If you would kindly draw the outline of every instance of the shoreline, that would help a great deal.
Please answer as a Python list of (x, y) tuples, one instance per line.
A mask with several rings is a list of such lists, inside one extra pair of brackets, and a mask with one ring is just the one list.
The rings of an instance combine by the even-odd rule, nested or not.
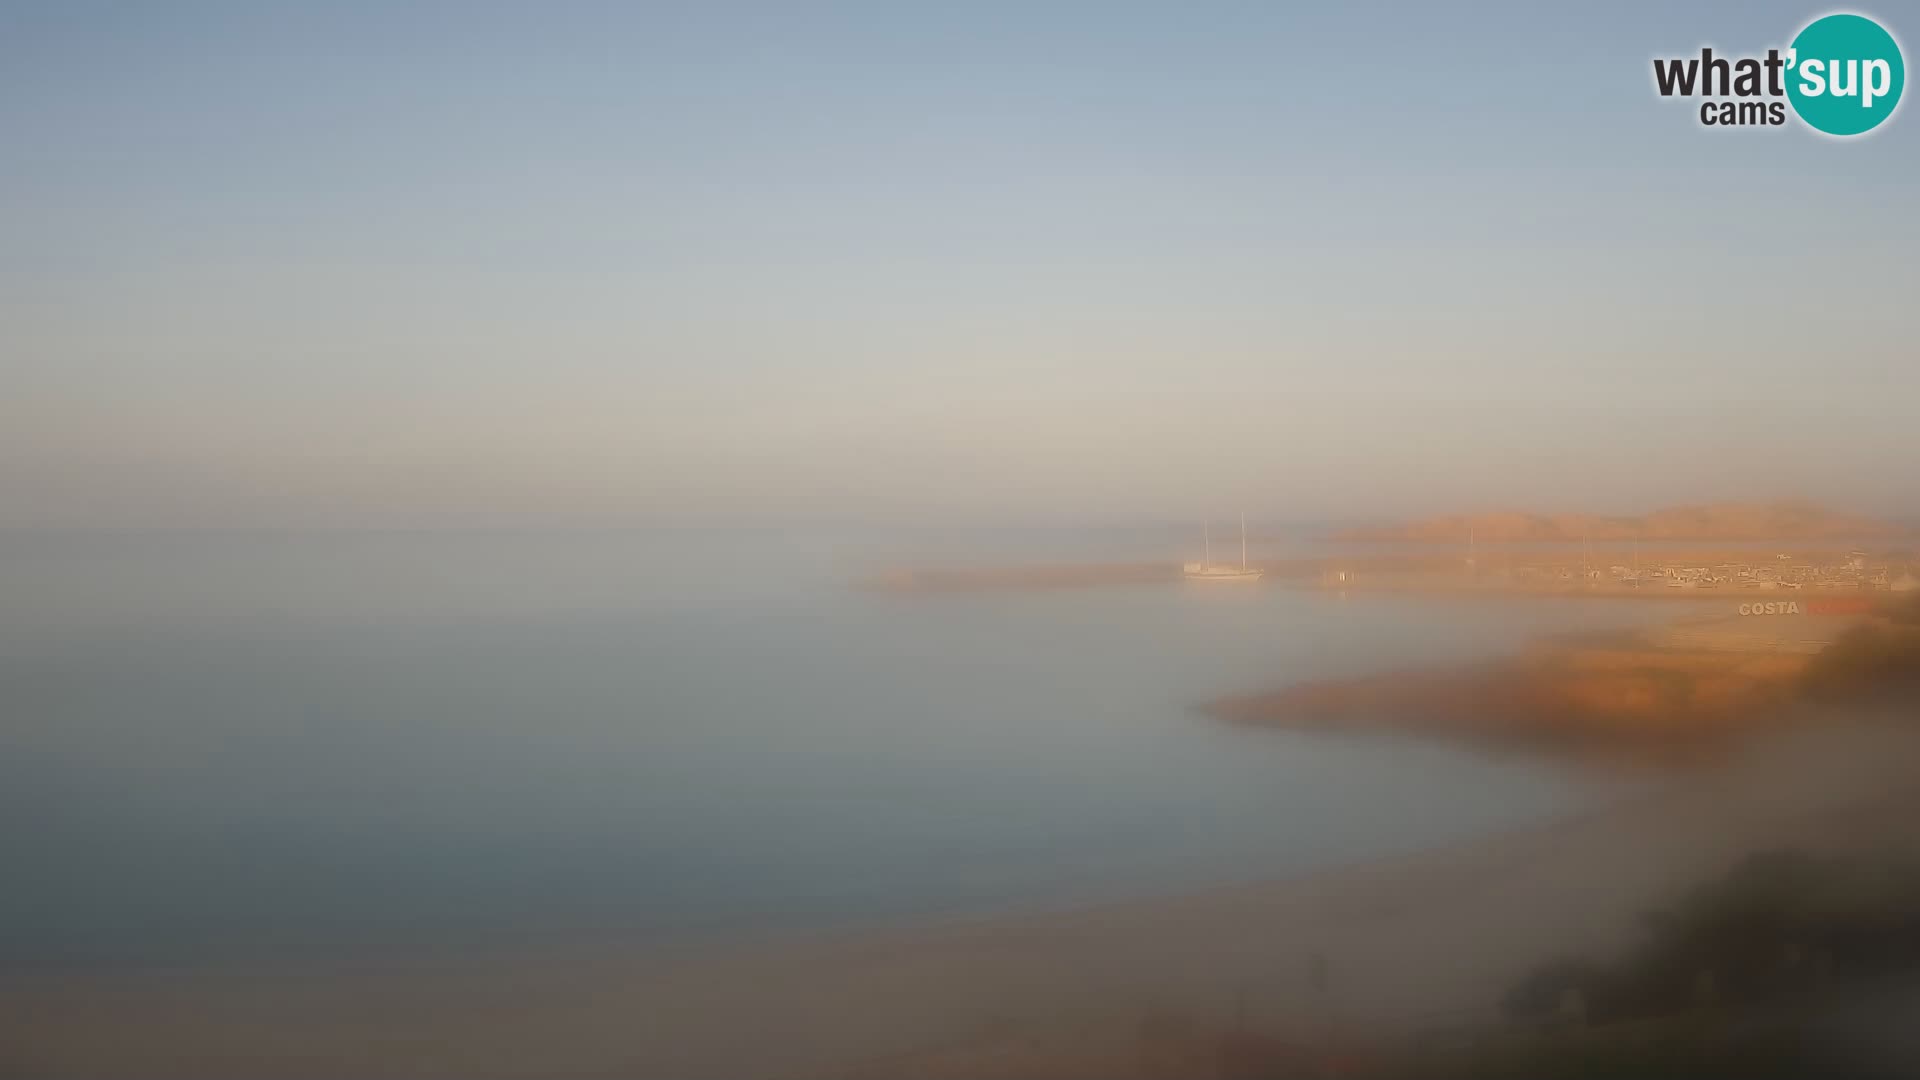
[(1223, 723), (1245, 727), (1361, 734), (1379, 732), (1564, 757), (1581, 763), (1656, 766), (1696, 764), (1719, 755), (1785, 721), (1810, 656), (1795, 652), (1668, 648), (1633, 634), (1543, 642), (1520, 654), (1457, 667), (1410, 669), (1294, 683), (1280, 688), (1227, 695), (1198, 705), (1198, 711)]
[[(1904, 562), (1852, 569), (1852, 557), (1844, 552), (1805, 548), (1761, 558), (1770, 548), (1740, 549), (1679, 547), (1635, 553), (1575, 548), (1553, 557), (1544, 551), (1506, 552), (1496, 564), (1491, 550), (1476, 570), (1465, 553), (1405, 552), (1386, 554), (1347, 551), (1251, 559), (1247, 565), (1264, 576), (1253, 585), (1339, 593), (1423, 593), (1452, 596), (1528, 596), (1683, 600), (1697, 602), (1736, 598), (1854, 600), (1880, 604), (1920, 584), (1894, 573)], [(1183, 563), (1168, 561), (1012, 563), (940, 567), (897, 567), (854, 578), (851, 587), (881, 594), (942, 594), (991, 591), (1030, 591), (1182, 583)]]
[[(1758, 846), (1849, 846), (1903, 828), (1920, 806), (1920, 736), (1882, 723), (1808, 728), (1757, 742), (1724, 767), (1648, 788), (1570, 816), (1413, 855), (1346, 865), (1268, 882), (1048, 911), (951, 918), (668, 951), (620, 945), (326, 974), (256, 971), (43, 978), (0, 985), (0, 1074), (207, 1076), (668, 1074), (692, 1078), (749, 1075), (992, 1075), (1011, 1044), (1031, 1054), (1138, 1068), (1144, 1038), (1162, 1022), (1198, 1031), (1242, 1022), (1279, 1033), (1332, 1024), (1396, 1039), (1437, 1024), (1492, 1023), (1497, 993), (1529, 967), (1563, 951), (1611, 952), (1629, 938), (1646, 908)], [(1310, 993), (1305, 974), (1317, 955), (1330, 973), (1332, 995)]]

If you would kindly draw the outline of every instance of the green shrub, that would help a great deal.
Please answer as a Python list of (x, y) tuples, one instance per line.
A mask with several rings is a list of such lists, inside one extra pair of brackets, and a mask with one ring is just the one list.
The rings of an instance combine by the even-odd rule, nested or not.
[(1831, 978), (1858, 979), (1920, 971), (1920, 864), (1814, 858), (1790, 851), (1752, 855), (1726, 875), (1648, 918), (1648, 938), (1638, 950), (1614, 966), (1564, 958), (1540, 967), (1511, 989), (1503, 1003), (1510, 1018), (1539, 1022), (1556, 1017), (1568, 990), (1579, 991), (1589, 1017), (1601, 1022), (1668, 1015), (1702, 1003), (1756, 1003), (1810, 989)]
[(1855, 698), (1884, 693), (1920, 689), (1920, 611), (1904, 605), (1887, 623), (1866, 623), (1847, 631), (1813, 658), (1802, 678), (1802, 688), (1813, 697), (1830, 700)]

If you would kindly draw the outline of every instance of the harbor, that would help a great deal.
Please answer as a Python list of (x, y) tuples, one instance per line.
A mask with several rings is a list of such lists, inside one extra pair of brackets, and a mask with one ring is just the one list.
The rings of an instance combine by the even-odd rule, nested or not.
[(1753, 548), (1579, 551), (1543, 550), (1536, 546), (1454, 553), (1353, 551), (1243, 559), (1239, 564), (1165, 561), (1015, 563), (946, 567), (893, 568), (855, 580), (861, 587), (902, 592), (1045, 589), (1166, 584), (1233, 571), (1249, 583), (1344, 592), (1406, 592), (1609, 597), (1697, 601), (1717, 597), (1797, 599), (1900, 595), (1920, 590), (1919, 567), (1904, 550), (1796, 550), (1757, 554)]

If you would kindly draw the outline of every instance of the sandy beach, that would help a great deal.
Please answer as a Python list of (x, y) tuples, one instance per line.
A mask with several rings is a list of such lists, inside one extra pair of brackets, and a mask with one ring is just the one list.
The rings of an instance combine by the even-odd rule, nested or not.
[(17, 978), (0, 982), (0, 1074), (44, 1076), (430, 1076), (1211, 1075), (1208, 1034), (1237, 1029), (1276, 1039), (1384, 1044), (1437, 1029), (1492, 1023), (1500, 991), (1541, 960), (1568, 953), (1606, 954), (1628, 943), (1646, 910), (1756, 848), (1823, 850), (1897, 843), (1920, 799), (1920, 735), (1882, 721), (1819, 722), (1756, 744), (1710, 775), (1688, 775), (1578, 817), (1430, 854), (1168, 899), (661, 952), (614, 945), (432, 961), (341, 962), (320, 970), (207, 970)]

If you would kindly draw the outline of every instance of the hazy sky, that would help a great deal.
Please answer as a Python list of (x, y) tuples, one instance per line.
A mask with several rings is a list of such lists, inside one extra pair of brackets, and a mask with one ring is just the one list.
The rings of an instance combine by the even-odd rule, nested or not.
[[(1820, 8), (1801, 4), (1390, 5), (692, 4), (12, 4), (0, 0), (0, 522), (11, 524), (350, 523), (480, 516), (999, 514), (1187, 516), (1209, 508), (1292, 518), (1492, 505), (1619, 509), (1698, 498), (1812, 494), (1858, 509), (1911, 511), (1919, 452), (1920, 120), (1910, 104), (1879, 134), (1842, 144), (1796, 128), (1714, 132), (1651, 89), (1650, 57), (1781, 45)], [(1864, 9), (1920, 41), (1920, 7)]]

